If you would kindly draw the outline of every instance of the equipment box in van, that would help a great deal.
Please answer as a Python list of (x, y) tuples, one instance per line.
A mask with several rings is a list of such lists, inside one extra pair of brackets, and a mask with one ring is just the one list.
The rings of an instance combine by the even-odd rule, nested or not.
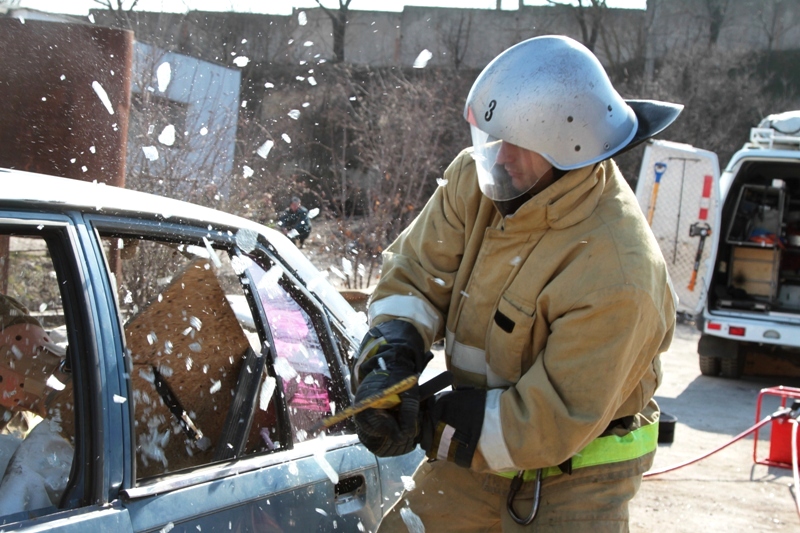
[(743, 372), (746, 354), (780, 353), (800, 363), (800, 110), (769, 116), (751, 130), (750, 141), (734, 154), (721, 176), (715, 154), (686, 145), (655, 140), (646, 147), (636, 192), (638, 199), (665, 256), (675, 291), (679, 298), (678, 311), (695, 319), (701, 334), (698, 349), (700, 368), (704, 375), (738, 378)]

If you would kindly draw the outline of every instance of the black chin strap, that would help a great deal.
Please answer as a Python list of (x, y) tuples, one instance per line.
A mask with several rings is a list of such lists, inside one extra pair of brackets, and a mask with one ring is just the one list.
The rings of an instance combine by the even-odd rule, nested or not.
[(534, 196), (529, 192), (528, 192), (516, 198), (509, 200), (501, 201), (495, 200), (494, 203), (496, 207), (503, 217), (513, 214), (526, 202)]
[[(517, 210), (535, 195), (529, 191), (513, 199), (502, 201), (494, 200), (493, 202), (503, 217), (514, 214)], [(553, 181), (554, 182), (564, 176), (568, 171), (552, 167)]]

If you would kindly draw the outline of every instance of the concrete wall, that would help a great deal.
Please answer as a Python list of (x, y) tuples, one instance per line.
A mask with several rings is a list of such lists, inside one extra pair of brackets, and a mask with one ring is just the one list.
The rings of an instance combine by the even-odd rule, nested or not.
[[(763, 0), (735, 0), (729, 2), (720, 27), (716, 46), (722, 49), (737, 52), (773, 49), (784, 50), (800, 48), (800, 3), (795, 1)], [(648, 0), (648, 6), (653, 22), (647, 33), (653, 44), (656, 57), (662, 57), (671, 53), (694, 52), (708, 48), (710, 41), (710, 27), (712, 16), (706, 2), (687, 0)]]
[[(433, 53), (430, 66), (481, 68), (498, 53), (523, 39), (546, 34), (565, 34), (583, 41), (575, 10), (568, 6), (528, 6), (512, 11), (408, 7), (399, 13), (387, 12), (351, 11), (344, 52), (349, 63), (377, 66), (410, 66), (423, 49)], [(139, 41), (164, 42), (164, 36), (179, 52), (230, 65), (235, 55), (245, 55), (256, 63), (292, 65), (333, 59), (333, 44), (330, 18), (321, 8), (295, 10), (292, 16), (279, 16), (233, 13), (191, 12), (185, 15), (134, 13), (133, 28)], [(648, 0), (648, 11), (616, 9), (604, 10), (601, 33), (594, 51), (605, 65), (616, 64), (645, 56), (646, 47), (654, 59), (668, 55), (701, 51), (709, 47), (712, 18), (707, 2), (698, 0)], [(715, 46), (732, 51), (800, 48), (800, 2), (784, 0), (734, 0), (728, 1)], [(99, 23), (110, 23), (112, 15), (107, 11), (95, 10), (94, 15)]]

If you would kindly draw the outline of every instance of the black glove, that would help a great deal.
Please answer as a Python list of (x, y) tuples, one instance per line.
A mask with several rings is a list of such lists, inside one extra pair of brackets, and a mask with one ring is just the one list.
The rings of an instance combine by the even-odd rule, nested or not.
[(486, 397), (486, 390), (482, 389), (465, 388), (442, 393), (425, 403), (422, 416), (420, 445), (426, 452), (427, 457), (433, 460), (437, 459), (450, 461), (462, 467), (469, 468), (478, 445), (484, 420)]
[(358, 358), (354, 361), (352, 370), (353, 380), (353, 385), (359, 385), (371, 371), (381, 368), (398, 374), (391, 385), (411, 375), (421, 373), (432, 357), (431, 353), (425, 353), (423, 339), (414, 325), (409, 322), (396, 319), (371, 328), (360, 344)]
[[(408, 377), (420, 374), (433, 355), (424, 351), (424, 342), (420, 334), (411, 323), (399, 320), (393, 320), (372, 328), (364, 339), (352, 374), (355, 382), (359, 383), (355, 397), (356, 402), (374, 395)], [(419, 387), (415, 386), (399, 395), (402, 404), (390, 410), (369, 409), (354, 416), (358, 437), (368, 449), (379, 456), (393, 456), (406, 454), (414, 449), (419, 431)]]
[[(419, 412), (420, 398), (418, 385), (414, 385), (411, 389), (400, 394), (401, 403), (397, 407), (390, 409), (368, 409), (354, 416), (357, 434), (361, 442), (372, 452), (377, 456), (384, 457), (403, 455), (410, 452), (415, 448), (419, 431)], [(359, 386), (355, 399), (357, 402), (384, 390), (393, 383), (387, 384), (390, 380), (390, 374), (386, 371), (380, 369), (370, 373)]]

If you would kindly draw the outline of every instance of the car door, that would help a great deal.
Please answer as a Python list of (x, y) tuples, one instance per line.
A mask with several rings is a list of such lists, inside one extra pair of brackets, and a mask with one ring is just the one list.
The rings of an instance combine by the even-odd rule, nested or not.
[(301, 531), (374, 530), (381, 516), (381, 494), (376, 459), (359, 444), (349, 421), (332, 427), (318, 437), (311, 431), (318, 421), (349, 403), (341, 367), (343, 360), (330, 322), (321, 304), (306, 290), (266, 241), (255, 241), (246, 251), (237, 245), (237, 229), (130, 219), (91, 215), (90, 219), (108, 270), (108, 284), (115, 289), (121, 337), (125, 339), (125, 365), (119, 369), (129, 386), (127, 401), (133, 465), (131, 479), (126, 479), (120, 496), (135, 531), (167, 530)]
[(692, 316), (700, 313), (705, 302), (717, 247), (716, 243), (719, 232), (720, 186), (719, 162), (716, 154), (687, 145), (666, 141), (651, 141), (646, 145), (636, 189), (636, 194), (639, 204), (647, 219), (663, 253), (672, 282), (679, 299), (677, 310)]
[(122, 408), (111, 399), (122, 392), (118, 383), (105, 382), (109, 361), (104, 354), (121, 354), (121, 346), (105, 325), (109, 317), (103, 294), (93, 284), (99, 272), (92, 253), (85, 253), (86, 233), (79, 216), (50, 210), (45, 204), (32, 212), (0, 206), (0, 323), (0, 397), (0, 473), (0, 522), (4, 530), (95, 531), (104, 530), (131, 531), (127, 512), (116, 499), (123, 476), (122, 448), (114, 430), (122, 422)]

